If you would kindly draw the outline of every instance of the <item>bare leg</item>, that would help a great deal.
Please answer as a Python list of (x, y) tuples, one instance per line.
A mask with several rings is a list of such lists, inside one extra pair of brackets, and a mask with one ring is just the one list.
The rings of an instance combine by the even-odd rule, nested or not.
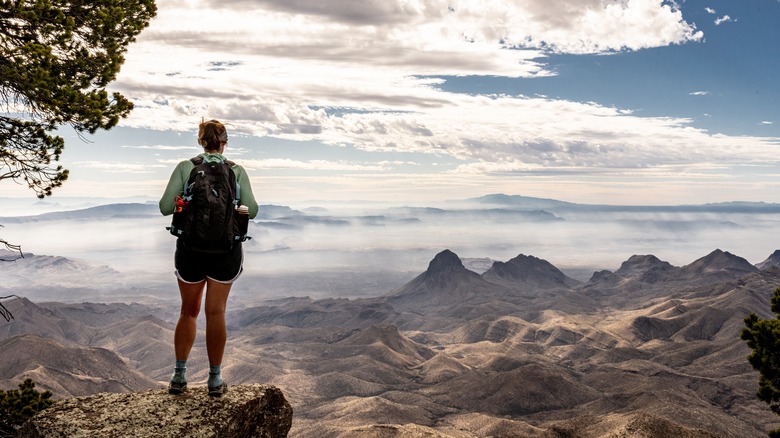
[(205, 281), (193, 284), (178, 281), (182, 303), (179, 319), (175, 329), (174, 338), (175, 355), (177, 360), (187, 360), (196, 337), (196, 321), (200, 310)]
[(232, 284), (226, 284), (207, 279), (205, 305), (206, 327), (206, 341), (208, 357), (210, 365), (221, 365), (224, 353), (226, 341), (225, 313), (227, 300)]

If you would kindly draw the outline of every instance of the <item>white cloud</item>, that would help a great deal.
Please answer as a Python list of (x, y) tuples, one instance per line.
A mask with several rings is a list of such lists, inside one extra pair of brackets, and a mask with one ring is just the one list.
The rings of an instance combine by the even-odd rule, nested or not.
[[(580, 0), (526, 0), (514, 2), (463, 0), (391, 0), (314, 2), (301, 0), (267, 0), (185, 1), (159, 0), (159, 16), (131, 47), (115, 87), (137, 104), (124, 126), (192, 131), (203, 116), (227, 120), (233, 133), (352, 146), (363, 151), (426, 153), (453, 157), (473, 169), (546, 170), (597, 168), (608, 169), (775, 160), (775, 139), (717, 136), (691, 127), (689, 119), (635, 116), (631, 109), (524, 96), (477, 96), (444, 92), (437, 88), (445, 75), (492, 75), (506, 77), (528, 77), (550, 75), (544, 63), (547, 52), (592, 53), (644, 49), (701, 40), (703, 34), (685, 20), (674, 3), (657, 0)], [(272, 159), (257, 159), (250, 149), (241, 158), (251, 168), (321, 171), (387, 172), (394, 164), (384, 162)], [(694, 91), (691, 95), (705, 95), (708, 91)]]
[(712, 8), (708, 7), (705, 7), (705, 11), (710, 14), (716, 14), (716, 10)]
[(761, 121), (760, 124), (765, 125), (771, 125), (775, 122), (769, 121)]
[(712, 94), (708, 91), (696, 91), (694, 92), (689, 93), (689, 95), (696, 96), (704, 96)]
[(732, 18), (728, 15), (724, 15), (723, 17), (717, 18), (714, 22), (715, 25), (719, 25), (725, 22), (726, 22), (732, 21)]
[[(593, 53), (623, 49), (636, 50), (700, 40), (703, 35), (694, 25), (686, 22), (674, 4), (656, 0), (630, 0), (618, 2), (591, 0), (576, 2), (559, 0), (555, 1), (525, 1), (523, 7), (513, 11), (509, 32), (509, 40), (521, 46), (536, 46), (542, 44), (560, 52), (571, 53)], [(477, 2), (470, 4), (478, 16), (480, 6)]]
[(344, 33), (344, 43), (336, 45), (340, 49), (350, 43), (358, 42), (369, 33), (376, 40), (389, 40), (393, 45), (406, 40), (416, 47), (430, 49), (455, 46), (458, 41), (497, 43), (502, 40), (504, 44), (536, 47), (540, 43), (563, 52), (595, 52), (625, 48), (632, 49), (661, 46), (701, 38), (693, 25), (685, 22), (674, 2), (658, 0), (582, 0), (575, 2), (564, 0), (529, 0), (514, 2), (470, 0), (418, 0), (362, 1), (346, 0), (326, 2), (315, 2), (303, 0), (274, 0), (258, 1), (234, 0), (207, 2), (193, 9), (215, 8), (221, 16), (230, 11), (238, 11), (249, 16), (267, 16), (284, 19), (283, 24), (293, 24), (288, 29), (302, 32), (310, 47), (318, 44), (308, 37), (322, 34), (321, 26), (338, 30), (349, 29), (350, 33)]

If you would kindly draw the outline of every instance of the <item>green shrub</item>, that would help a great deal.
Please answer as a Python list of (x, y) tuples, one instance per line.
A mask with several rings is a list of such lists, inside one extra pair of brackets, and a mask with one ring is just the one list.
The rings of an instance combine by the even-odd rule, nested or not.
[(27, 378), (23, 383), (19, 384), (19, 390), (0, 391), (0, 436), (11, 436), (15, 435), (17, 429), (28, 419), (40, 411), (48, 407), (53, 403), (49, 398), (53, 395), (48, 391), (40, 392), (35, 389), (35, 384), (32, 379)]
[[(765, 320), (752, 313), (745, 320), (745, 327), (741, 333), (741, 337), (752, 351), (748, 359), (753, 368), (759, 372), (759, 386), (757, 397), (768, 404), (773, 413), (780, 415), (780, 286), (775, 291), (771, 301), (771, 311), (779, 317)], [(770, 438), (780, 438), (780, 429), (776, 429), (769, 432)]]

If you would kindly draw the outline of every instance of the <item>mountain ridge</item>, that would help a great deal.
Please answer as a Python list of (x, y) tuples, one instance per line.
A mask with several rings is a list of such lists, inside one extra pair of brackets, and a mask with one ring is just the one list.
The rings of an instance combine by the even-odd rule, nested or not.
[(542, 208), (550, 210), (554, 213), (558, 211), (629, 211), (640, 212), (644, 211), (683, 212), (740, 212), (755, 213), (759, 212), (776, 213), (780, 212), (780, 203), (775, 203), (744, 201), (732, 201), (698, 204), (650, 205), (591, 204), (570, 202), (553, 199), (532, 197), (520, 195), (510, 195), (498, 193), (458, 201), (452, 200), (447, 202), (452, 203), (467, 203), (496, 205), (519, 208)]
[[(16, 382), (31, 378), (43, 388), (49, 388), (61, 396), (82, 396), (100, 392), (133, 392), (157, 387), (159, 383), (145, 376), (127, 365), (112, 351), (102, 348), (83, 347), (73, 343), (64, 343), (36, 335), (25, 334), (0, 340), (0, 349), (4, 354), (0, 361), (0, 384), (5, 387), (11, 386)], [(9, 357), (9, 352), (13, 352), (13, 358)]]
[[(780, 213), (780, 203), (773, 203), (758, 201), (732, 201), (696, 204), (644, 205), (600, 204), (577, 203), (548, 198), (496, 193), (472, 198), (444, 201), (443, 205), (453, 207), (452, 209), (432, 207), (404, 206), (383, 207), (378, 205), (375, 210), (384, 210), (394, 214), (401, 210), (414, 215), (439, 214), (456, 214), (460, 215), (470, 212), (458, 206), (467, 205), (487, 206), (474, 211), (488, 212), (492, 209), (495, 213), (514, 215), (521, 213), (531, 214), (527, 219), (533, 219), (533, 214), (537, 215), (537, 220), (560, 220), (555, 215), (555, 211), (599, 211), (616, 212), (623, 211), (646, 212), (654, 211), (665, 212), (675, 211), (682, 212), (710, 212), (733, 213), (737, 212), (754, 213), (760, 212), (771, 213)], [(13, 223), (35, 221), (71, 219), (79, 219), (87, 217), (104, 218), (116, 217), (159, 216), (157, 201), (117, 200), (106, 198), (96, 205), (79, 205), (59, 211), (53, 211), (36, 214), (13, 215), (0, 217), (0, 222)], [(276, 204), (265, 204), (260, 206), (261, 214), (258, 219), (271, 220), (286, 218), (315, 217), (329, 210), (323, 207), (307, 207), (305, 212), (288, 206)]]

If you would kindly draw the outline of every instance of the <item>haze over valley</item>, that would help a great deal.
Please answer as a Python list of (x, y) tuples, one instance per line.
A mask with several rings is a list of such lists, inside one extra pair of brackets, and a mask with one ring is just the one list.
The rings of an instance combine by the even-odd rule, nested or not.
[[(519, 196), (491, 195), (479, 198), (444, 202), (431, 206), (395, 206), (378, 202), (332, 203), (320, 201), (298, 206), (262, 205), (258, 217), (249, 225), (253, 239), (245, 244), (245, 277), (235, 285), (234, 298), (241, 302), (256, 303), (265, 299), (291, 296), (336, 297), (377, 296), (413, 278), (432, 256), (445, 248), (462, 256), (466, 265), (478, 272), (487, 270), (493, 261), (510, 259), (520, 253), (531, 254), (549, 261), (574, 278), (585, 282), (595, 270), (615, 269), (632, 254), (653, 254), (678, 267), (717, 248), (737, 254), (756, 264), (777, 248), (769, 237), (780, 223), (780, 204), (752, 203), (732, 203), (683, 206), (598, 206)], [(0, 216), (1, 235), (30, 254), (65, 257), (101, 272), (110, 269), (113, 275), (94, 274), (87, 283), (79, 274), (71, 279), (54, 270), (50, 279), (45, 270), (5, 265), (1, 287), (26, 287), (31, 298), (80, 302), (84, 300), (153, 302), (157, 300), (178, 300), (173, 281), (173, 251), (175, 239), (164, 230), (171, 220), (160, 215), (155, 201), (136, 197), (120, 203), (115, 200), (83, 198), (59, 198), (56, 205), (28, 199), (5, 198)], [(79, 294), (64, 294), (46, 287), (50, 284), (83, 289)]]

